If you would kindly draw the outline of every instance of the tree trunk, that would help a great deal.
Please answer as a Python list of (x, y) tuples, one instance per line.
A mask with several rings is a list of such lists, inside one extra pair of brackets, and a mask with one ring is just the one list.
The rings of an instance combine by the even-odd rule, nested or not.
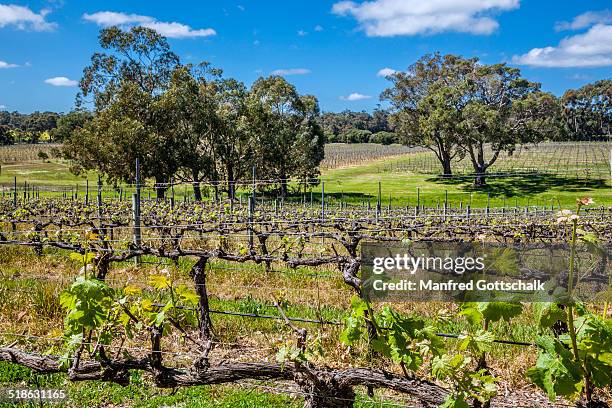
[(489, 165), (495, 160), (496, 156), (492, 159), (492, 162), (488, 164), (485, 162), (484, 149), (484, 143), (481, 141), (476, 144), (477, 151), (475, 155), (470, 145), (470, 155), (475, 173), (474, 186), (477, 187), (482, 187), (486, 185), (485, 173)]
[(200, 183), (196, 181), (193, 182), (194, 199), (197, 201), (202, 201), (202, 195), (201, 190)]
[(281, 195), (282, 197), (286, 197), (288, 193), (287, 181), (286, 174), (282, 173), (281, 176)]
[(479, 164), (475, 166), (476, 174), (474, 182), (474, 186), (477, 187), (482, 187), (486, 185), (486, 167), (483, 165)]
[(198, 170), (194, 169), (192, 169), (193, 187), (194, 194), (194, 198), (197, 202), (202, 200), (202, 196), (200, 184), (199, 179), (200, 181), (200, 175)]
[(452, 176), (451, 161), (449, 158), (445, 158), (442, 162), (443, 170), (443, 177), (448, 178)]
[(215, 180), (214, 185), (215, 203), (218, 203), (220, 201), (219, 194), (219, 186), (217, 180), (216, 182)]
[(227, 175), (227, 181), (228, 195), (230, 200), (234, 200), (235, 198), (235, 185), (234, 174), (233, 165), (229, 162), (226, 167)]
[(156, 183), (155, 187), (157, 200), (160, 201), (165, 199), (165, 195), (167, 188), (167, 186), (161, 185), (159, 184), (161, 183)]

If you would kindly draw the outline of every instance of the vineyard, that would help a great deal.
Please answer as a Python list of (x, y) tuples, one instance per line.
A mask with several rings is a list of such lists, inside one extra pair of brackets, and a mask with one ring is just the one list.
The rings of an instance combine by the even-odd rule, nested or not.
[(58, 151), (61, 146), (60, 144), (53, 144), (48, 143), (44, 144), (13, 145), (0, 146), (0, 164), (6, 164), (28, 162), (39, 160), (45, 157), (51, 157), (54, 155), (54, 151)]
[[(582, 387), (583, 370), (559, 359), (562, 368), (540, 367), (540, 362), (556, 358), (542, 344), (543, 339), (557, 343), (552, 324), (564, 314), (550, 306), (485, 304), (370, 304), (362, 299), (360, 246), (365, 242), (452, 242), (477, 240), (510, 245), (533, 243), (559, 244), (571, 240), (571, 228), (557, 222), (559, 207), (457, 207), (416, 205), (408, 208), (387, 206), (379, 199), (371, 205), (355, 205), (304, 195), (299, 202), (286, 202), (261, 195), (256, 189), (234, 201), (223, 199), (200, 202), (176, 195), (159, 201), (142, 186), (124, 186), (125, 191), (113, 196), (101, 184), (86, 192), (43, 197), (38, 189), (6, 190), (0, 208), (1, 321), (0, 328), (0, 360), (29, 368), (40, 376), (64, 373), (70, 382), (107, 382), (128, 386), (134, 383), (172, 389), (210, 385), (234, 384), (268, 393), (290, 395), (280, 404), (314, 407), (387, 406), (491, 406), (568, 406)], [(612, 209), (605, 202), (583, 207), (579, 225), (585, 236), (594, 237), (604, 246), (612, 242)], [(601, 320), (602, 305), (594, 305), (588, 313), (583, 310), (579, 338), (582, 353), (592, 353), (593, 331), (598, 329), (604, 351), (611, 341), (609, 320)], [(590, 400), (610, 400), (610, 362), (603, 359), (587, 377)], [(533, 369), (553, 379), (542, 393), (535, 392)], [(567, 366), (576, 372), (563, 376)], [(256, 186), (270, 181), (255, 180)]]
[[(564, 175), (584, 179), (610, 178), (610, 153), (612, 142), (591, 142), (561, 143), (548, 142), (537, 145), (520, 145), (511, 153), (504, 152), (490, 171), (493, 176), (499, 175), (544, 174)], [(428, 174), (440, 174), (440, 165), (433, 153), (416, 155), (392, 167), (392, 171), (413, 171)], [(469, 175), (475, 173), (468, 157), (456, 161), (453, 169), (454, 175)], [(485, 151), (485, 157), (491, 157), (493, 153), (489, 145)]]
[[(605, 76), (610, 63), (610, 12), (581, 4), (549, 10), (538, 2), (519, 8), (519, 1), (438, 1), (422, 6), (399, 0), (336, 1), (329, 3), (296, 1), (284, 7), (267, 3), (182, 6), (142, 2), (137, 9), (86, 2), (45, 1), (40, 5), (0, 4), (0, 30), (5, 42), (23, 45), (0, 60), (4, 82), (0, 108), (0, 408), (383, 408), (608, 408), (612, 406), (612, 81)], [(458, 49), (474, 55), (452, 54)]]
[(366, 163), (378, 159), (404, 155), (411, 153), (426, 151), (422, 148), (412, 148), (401, 145), (386, 145), (362, 143), (354, 144), (337, 144), (333, 143), (325, 145), (325, 158), (321, 164), (321, 169), (325, 170)]

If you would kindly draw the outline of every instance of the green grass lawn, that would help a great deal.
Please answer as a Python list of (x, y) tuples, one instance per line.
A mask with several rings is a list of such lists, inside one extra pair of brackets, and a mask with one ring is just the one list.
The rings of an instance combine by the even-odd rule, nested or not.
[(28, 184), (42, 186), (54, 186), (56, 185), (75, 186), (79, 183), (82, 187), (88, 178), (93, 187), (97, 181), (97, 176), (95, 172), (90, 172), (86, 175), (77, 176), (70, 172), (70, 167), (68, 162), (61, 160), (44, 161), (36, 160), (37, 161), (3, 164), (2, 163), (0, 175), (0, 184), (4, 186), (13, 186), (15, 176), (18, 184), (21, 188), (24, 182), (28, 182)]
[[(609, 180), (593, 179), (580, 179), (567, 175), (542, 174), (505, 177), (488, 177), (486, 188), (476, 189), (473, 185), (473, 178), (466, 176), (444, 179), (437, 176), (406, 171), (393, 170), (416, 156), (413, 154), (396, 158), (378, 160), (368, 164), (330, 170), (323, 173), (326, 194), (335, 198), (342, 198), (347, 202), (361, 203), (370, 199), (373, 206), (377, 199), (379, 181), (381, 185), (382, 205), (387, 205), (391, 196), (391, 204), (395, 206), (416, 206), (418, 194), (421, 205), (434, 206), (439, 202), (443, 203), (447, 194), (449, 205), (457, 206), (462, 202), (464, 206), (471, 202), (474, 207), (485, 207), (490, 194), (491, 206), (516, 205), (539, 205), (573, 207), (577, 197), (588, 196), (593, 197), (597, 204), (608, 205), (612, 204), (612, 188)], [(320, 186), (315, 190), (318, 198), (321, 192)]]
[[(597, 204), (612, 205), (612, 188), (609, 179), (602, 179), (601, 172), (589, 178), (579, 177), (568, 173), (520, 175), (487, 178), (487, 186), (479, 189), (474, 188), (471, 176), (455, 176), (447, 180), (435, 175), (418, 173), (408, 169), (408, 165), (428, 153), (413, 153), (407, 155), (375, 160), (369, 163), (324, 171), (322, 175), (327, 201), (332, 204), (340, 200), (352, 204), (376, 204), (380, 182), (383, 206), (415, 206), (417, 202), (428, 207), (442, 205), (448, 199), (448, 205), (454, 207), (462, 206), (483, 207), (489, 202), (492, 207), (537, 205), (538, 206), (573, 207), (576, 197), (588, 196), (593, 197)], [(56, 187), (56, 192), (43, 194), (57, 196), (63, 194), (60, 190), (80, 190), (79, 196), (84, 196), (86, 180), (88, 180), (92, 196), (96, 188), (97, 174), (92, 172), (79, 176), (72, 174), (67, 161), (55, 160), (46, 162), (36, 161), (2, 165), (0, 176), (0, 185), (10, 190), (16, 177), (19, 190), (25, 185)], [(180, 186), (175, 189), (175, 195), (179, 198), (193, 193), (190, 186)], [(313, 190), (313, 200), (319, 203), (321, 195), (321, 184)], [(117, 191), (106, 186), (104, 196), (117, 196)], [(154, 197), (156, 193), (147, 191), (142, 195)], [(299, 196), (293, 196), (294, 201), (303, 197)], [(489, 170), (495, 173), (495, 165)]]

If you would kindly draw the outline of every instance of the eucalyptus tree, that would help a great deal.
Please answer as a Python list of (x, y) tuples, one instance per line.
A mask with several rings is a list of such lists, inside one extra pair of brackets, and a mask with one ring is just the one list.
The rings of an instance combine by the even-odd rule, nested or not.
[(475, 186), (482, 186), (486, 183), (485, 173), (497, 160), (502, 151), (512, 152), (518, 144), (537, 142), (559, 132), (559, 105), (553, 95), (542, 93), (539, 84), (528, 81), (521, 77), (519, 69), (502, 64), (485, 65), (479, 62), (477, 58), (466, 59), (459, 56), (434, 54), (422, 57), (405, 72), (399, 72), (390, 76), (393, 86), (382, 93), (382, 99), (389, 101), (393, 108), (392, 122), (401, 141), (406, 145), (426, 147), (434, 152), (442, 167), (443, 175), (448, 176), (452, 174), (451, 164), (454, 159), (462, 159), (467, 156), (471, 162), (475, 173)]
[(99, 42), (104, 52), (93, 54), (90, 65), (85, 68), (80, 83), (81, 91), (77, 98), (78, 106), (90, 101), (93, 105), (95, 117), (81, 129), (76, 132), (65, 145), (64, 154), (73, 161), (75, 171), (95, 169), (105, 174), (110, 181), (133, 181), (135, 176), (134, 162), (136, 158), (140, 159), (143, 178), (153, 178), (158, 186), (158, 195), (163, 196), (168, 182), (180, 167), (180, 157), (176, 154), (179, 141), (175, 132), (169, 132), (164, 122), (165, 115), (160, 115), (158, 103), (160, 97), (168, 88), (174, 72), (180, 65), (178, 56), (172, 52), (166, 39), (151, 28), (137, 27), (124, 31), (115, 26), (100, 31)]
[(564, 109), (564, 119), (569, 132), (573, 139), (581, 139), (591, 138), (596, 136), (609, 135), (612, 133), (612, 79), (605, 79), (588, 84), (576, 90), (569, 90), (565, 92), (561, 99)]
[(388, 77), (393, 85), (381, 94), (381, 99), (391, 103), (391, 112), (390, 123), (395, 129), (401, 143), (411, 146), (421, 146), (433, 151), (441, 165), (443, 176), (452, 175), (451, 163), (454, 158), (463, 156), (464, 150), (460, 147), (461, 134), (458, 126), (463, 108), (467, 102), (465, 97), (466, 87), (465, 77), (474, 69), (477, 59), (466, 59), (452, 55), (442, 55), (438, 53), (423, 56), (404, 72), (398, 72)]
[(248, 90), (242, 82), (230, 78), (218, 81), (215, 85), (216, 126), (210, 141), (216, 167), (216, 174), (220, 175), (225, 178), (226, 190), (230, 198), (235, 198), (236, 183), (242, 179), (249, 176), (254, 162), (254, 154), (256, 145), (255, 132), (251, 132), (248, 127), (250, 122), (248, 116), (251, 112), (248, 107)]
[(9, 145), (14, 144), (14, 138), (12, 134), (11, 135), (11, 130), (9, 126), (0, 124), (0, 145)]
[(160, 126), (164, 134), (173, 135), (173, 139), (177, 140), (174, 153), (180, 166), (175, 176), (179, 181), (192, 183), (194, 193), (194, 198), (198, 201), (202, 199), (201, 182), (207, 180), (216, 179), (214, 157), (210, 141), (217, 127), (216, 108), (213, 87), (220, 74), (220, 70), (211, 68), (208, 63), (201, 63), (195, 67), (191, 66), (180, 66), (173, 72), (168, 88), (160, 96), (156, 104)]
[(325, 138), (318, 122), (319, 110), (318, 103), (315, 97), (310, 95), (300, 96), (295, 87), (279, 76), (272, 76), (267, 78), (260, 78), (252, 85), (248, 100), (247, 126), (254, 144), (254, 157), (260, 175), (279, 183), (282, 196), (288, 194), (287, 179), (291, 176), (303, 177), (317, 175), (316, 168), (323, 158)]
[(298, 134), (293, 144), (291, 153), (293, 156), (293, 166), (291, 175), (301, 180), (307, 180), (302, 186), (318, 184), (318, 177), (320, 176), (319, 165), (324, 158), (325, 152), (324, 146), (326, 142), (325, 136), (323, 130), (319, 124), (320, 109), (316, 97), (309, 95), (300, 96), (301, 105), (303, 109), (301, 121)]
[(83, 127), (88, 121), (92, 119), (92, 113), (83, 109), (76, 109), (58, 117), (56, 128), (51, 130), (51, 140), (58, 142), (62, 142), (69, 139), (75, 130)]
[[(540, 84), (528, 81), (520, 76), (520, 70), (503, 64), (484, 65), (474, 64), (472, 71), (466, 79), (467, 86), (466, 103), (462, 110), (459, 126), (462, 130), (459, 143), (465, 151), (471, 162), (475, 173), (475, 186), (484, 186), (486, 182), (486, 172), (497, 160), (501, 152), (513, 152), (518, 144), (536, 143), (559, 131), (559, 106), (554, 95), (540, 92)], [(490, 158), (486, 155), (490, 149)]]

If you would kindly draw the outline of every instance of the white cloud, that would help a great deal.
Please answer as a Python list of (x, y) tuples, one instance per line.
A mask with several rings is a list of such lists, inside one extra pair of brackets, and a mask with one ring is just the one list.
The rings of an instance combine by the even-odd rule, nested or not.
[(48, 31), (56, 28), (57, 24), (46, 21), (45, 18), (49, 11), (50, 10), (41, 10), (40, 13), (36, 13), (27, 7), (10, 4), (0, 4), (0, 28), (10, 25), (14, 26), (19, 29), (31, 29), (37, 31)]
[(565, 38), (555, 47), (550, 46), (542, 48), (534, 48), (527, 53), (522, 55), (513, 57), (513, 62), (518, 64), (543, 67), (587, 67), (608, 66), (612, 65), (612, 25), (607, 25), (599, 24), (592, 27), (585, 33), (579, 34)]
[(7, 109), (6, 105), (4, 105), (0, 104), (0, 110), (5, 110)]
[(278, 69), (273, 71), (271, 75), (287, 76), (292, 75), (304, 75), (309, 74), (312, 72), (308, 69), (304, 68), (293, 68), (291, 69)]
[(308, 35), (308, 32), (307, 32), (303, 30), (300, 30), (297, 32), (298, 36), (304, 36)]
[(70, 78), (64, 77), (54, 77), (52, 78), (46, 79), (44, 82), (50, 85), (56, 86), (59, 87), (70, 87), (78, 85), (78, 81), (69, 79)]
[(346, 96), (342, 96), (340, 99), (347, 101), (357, 101), (364, 100), (372, 98), (371, 96), (365, 95), (358, 93), (351, 93), (350, 95)]
[(365, 31), (368, 36), (377, 37), (385, 37), (401, 35), (431, 34), (448, 31), (464, 32), (475, 34), (490, 34), (498, 28), (498, 22), (485, 13), (493, 14), (500, 11), (518, 8), (520, 0), (431, 0), (427, 1), (417, 0), (373, 0), (360, 3), (350, 1), (341, 1), (333, 5), (332, 12), (338, 15), (354, 17), (359, 23), (361, 29)]
[(19, 66), (16, 64), (8, 63), (4, 61), (0, 60), (0, 69), (14, 68)]
[(315, 33), (316, 32), (320, 32), (324, 31), (324, 27), (320, 25), (316, 25), (314, 28)]
[(387, 67), (378, 71), (377, 76), (384, 77), (388, 77), (396, 73), (397, 71), (393, 69)]
[(556, 23), (555, 28), (557, 31), (568, 30), (577, 30), (589, 27), (595, 24), (608, 24), (612, 23), (612, 10), (607, 10), (598, 11), (594, 12), (590, 11), (577, 16), (570, 22), (560, 22)]
[(89, 14), (83, 14), (82, 18), (87, 21), (93, 22), (100, 26), (107, 27), (117, 25), (119, 26), (131, 24), (137, 24), (150, 23), (156, 21), (152, 17), (134, 14), (129, 14), (117, 12), (105, 11)]
[(190, 26), (175, 22), (169, 23), (155, 21), (155, 22), (141, 24), (142, 26), (153, 29), (160, 34), (169, 38), (184, 38), (207, 37), (216, 35), (216, 31), (211, 28), (193, 30)]
[(189, 38), (213, 36), (217, 34), (213, 28), (199, 29), (194, 29), (187, 25), (176, 22), (162, 22), (157, 20), (153, 17), (135, 14), (130, 14), (118, 12), (104, 11), (91, 14), (84, 14), (83, 19), (87, 21), (93, 22), (102, 27), (119, 26), (130, 26), (137, 25), (149, 28), (155, 30), (160, 34), (169, 38)]

